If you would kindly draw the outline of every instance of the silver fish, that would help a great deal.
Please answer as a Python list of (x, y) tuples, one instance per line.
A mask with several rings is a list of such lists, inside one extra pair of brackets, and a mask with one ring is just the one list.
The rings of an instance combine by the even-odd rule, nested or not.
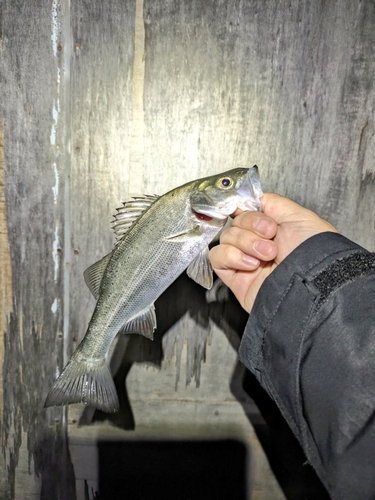
[(107, 363), (107, 355), (111, 344), (118, 333), (139, 333), (151, 339), (156, 326), (154, 302), (185, 269), (190, 277), (208, 289), (213, 285), (212, 268), (208, 259), (208, 245), (222, 229), (228, 218), (238, 207), (244, 210), (260, 210), (262, 193), (258, 176), (258, 170), (256, 166), (250, 169), (238, 168), (216, 175), (196, 180), (172, 190), (160, 197), (150, 196), (135, 198), (119, 209), (113, 226), (118, 239), (112, 252), (88, 268), (84, 274), (86, 282), (96, 299), (97, 303), (85, 336), (60, 375), (47, 397), (45, 406), (50, 406), (82, 402), (106, 412), (118, 411), (118, 396)]

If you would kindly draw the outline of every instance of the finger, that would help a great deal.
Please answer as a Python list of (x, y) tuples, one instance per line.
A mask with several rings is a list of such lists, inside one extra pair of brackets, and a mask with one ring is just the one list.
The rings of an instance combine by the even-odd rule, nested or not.
[(275, 258), (277, 254), (277, 246), (275, 241), (259, 238), (259, 236), (252, 231), (246, 229), (242, 229), (241, 227), (232, 226), (224, 230), (220, 238), (220, 245), (228, 245), (236, 248), (244, 254), (266, 261), (269, 261)]
[(271, 218), (260, 212), (254, 212), (248, 211), (237, 214), (239, 215), (233, 219), (232, 226), (238, 227), (252, 231), (263, 238), (270, 239), (274, 238), (277, 232), (277, 223)]
[(238, 209), (230, 216), (235, 218), (245, 213), (253, 214), (258, 216), (261, 214), (274, 220), (278, 223), (277, 224), (281, 223), (285, 217), (290, 213), (297, 213), (302, 210), (308, 210), (303, 207), (290, 199), (275, 193), (264, 193), (262, 199), (262, 212), (245, 212), (240, 209)]
[(259, 259), (246, 254), (234, 246), (230, 245), (221, 244), (212, 248), (209, 253), (209, 258), (215, 271), (220, 270), (234, 270), (232, 271), (241, 270), (247, 271), (256, 269), (260, 263)]
[(277, 232), (277, 225), (276, 221), (264, 214), (260, 212), (250, 211), (245, 211), (237, 210), (234, 215), (235, 216), (231, 226), (241, 227), (252, 231), (263, 238), (270, 239), (274, 238)]
[(319, 216), (310, 210), (302, 206), (290, 199), (274, 193), (265, 193), (262, 199), (262, 209), (264, 213), (273, 219), (279, 224), (292, 220), (320, 219)]
[(246, 270), (248, 271), (230, 269), (226, 270), (222, 269), (214, 269), (219, 278), (229, 287), (245, 310), (250, 312), (260, 287), (266, 277), (270, 274), (272, 266), (271, 263), (262, 263), (254, 270)]
[(229, 287), (241, 305), (246, 311), (250, 312), (258, 289), (257, 286), (253, 293), (252, 288), (260, 268), (255, 270), (246, 272), (242, 271), (224, 270), (217, 271), (217, 274), (224, 284)]
[(323, 219), (314, 212), (285, 197), (272, 193), (265, 193), (262, 199), (262, 209), (266, 215), (275, 220), (279, 225), (286, 222), (303, 223), (305, 228), (311, 235), (326, 231), (338, 232), (328, 221)]

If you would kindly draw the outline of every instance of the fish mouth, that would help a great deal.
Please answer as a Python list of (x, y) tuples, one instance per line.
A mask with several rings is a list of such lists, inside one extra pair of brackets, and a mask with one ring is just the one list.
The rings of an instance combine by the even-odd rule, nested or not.
[(210, 221), (214, 218), (202, 213), (200, 213), (193, 209), (192, 208), (192, 212), (197, 219), (206, 221)]
[(205, 193), (201, 193), (192, 196), (190, 201), (191, 203), (191, 209), (193, 213), (198, 219), (208, 221), (214, 219), (223, 221), (227, 219), (230, 214), (234, 213), (237, 207), (236, 200), (232, 200), (218, 203), (213, 200)]
[(194, 209), (192, 207), (192, 212), (198, 219), (208, 221), (213, 219), (226, 220), (229, 214), (221, 212), (210, 206), (199, 207), (195, 206)]

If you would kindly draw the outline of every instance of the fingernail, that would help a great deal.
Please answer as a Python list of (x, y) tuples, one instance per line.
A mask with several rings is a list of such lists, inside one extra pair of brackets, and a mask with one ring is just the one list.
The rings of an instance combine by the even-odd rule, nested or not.
[(255, 258), (245, 254), (243, 256), (243, 261), (248, 265), (253, 266), (257, 266), (259, 264), (259, 260)]
[(263, 234), (266, 234), (271, 224), (269, 220), (263, 218), (259, 218), (254, 221), (253, 226), (256, 231)]
[(266, 241), (256, 241), (254, 245), (254, 248), (260, 253), (265, 256), (271, 253), (273, 249), (273, 245), (270, 243)]

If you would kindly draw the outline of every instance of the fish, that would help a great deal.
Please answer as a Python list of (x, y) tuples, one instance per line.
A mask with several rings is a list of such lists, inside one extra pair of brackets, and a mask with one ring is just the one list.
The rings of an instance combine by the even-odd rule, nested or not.
[(117, 334), (139, 333), (152, 340), (157, 324), (154, 302), (174, 281), (186, 269), (188, 276), (209, 290), (213, 283), (213, 272), (208, 256), (208, 246), (225, 225), (229, 216), (238, 209), (260, 211), (262, 194), (257, 166), (250, 168), (237, 168), (215, 175), (191, 181), (168, 192), (162, 196), (148, 195), (133, 198), (118, 209), (113, 225), (117, 240), (112, 251), (87, 269), (84, 273), (85, 281), (97, 302), (85, 335), (50, 391), (45, 402), (45, 407), (83, 402), (107, 413), (116, 412), (119, 407), (117, 392), (109, 368), (107, 360), (109, 349)]

